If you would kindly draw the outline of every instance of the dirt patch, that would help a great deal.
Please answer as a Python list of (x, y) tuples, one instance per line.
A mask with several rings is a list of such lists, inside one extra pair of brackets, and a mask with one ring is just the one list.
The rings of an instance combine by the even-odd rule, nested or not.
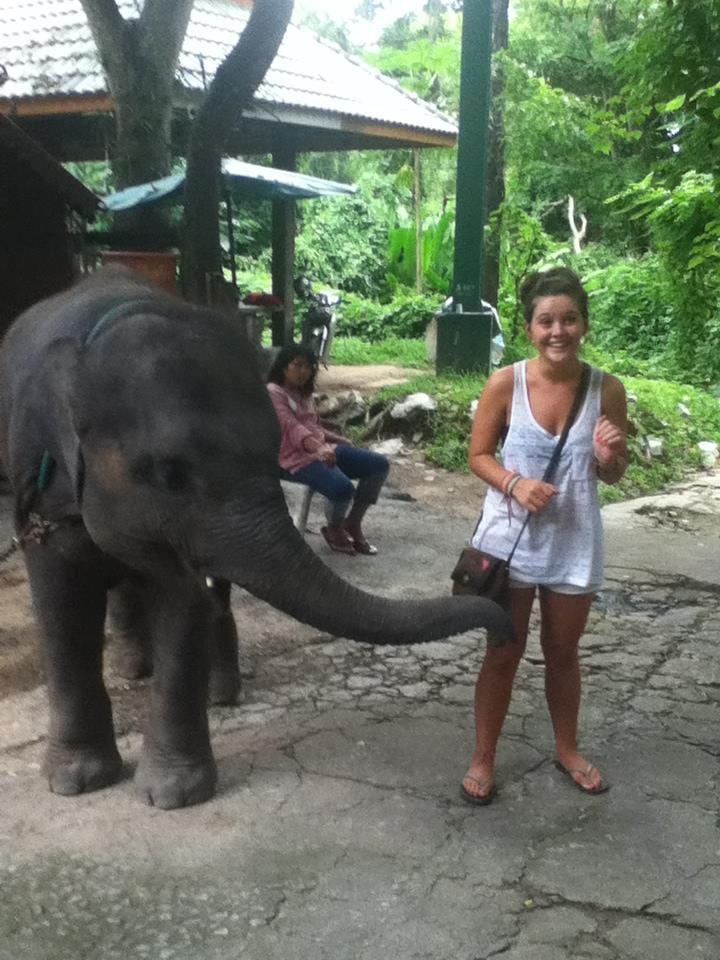
[(365, 396), (371, 395), (384, 387), (404, 383), (416, 376), (420, 375), (422, 371), (389, 364), (359, 366), (349, 365), (337, 365), (331, 364), (327, 370), (321, 367), (316, 380), (318, 391), (328, 393), (338, 392), (352, 389), (357, 390)]
[(11, 567), (6, 567), (0, 576), (0, 700), (12, 693), (33, 689), (43, 682), (39, 653), (36, 639), (37, 635), (31, 609), (28, 585), (24, 567), (14, 561)]

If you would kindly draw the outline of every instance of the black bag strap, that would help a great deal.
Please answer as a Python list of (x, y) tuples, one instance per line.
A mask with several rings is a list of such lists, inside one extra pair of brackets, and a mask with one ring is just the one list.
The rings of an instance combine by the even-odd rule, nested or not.
[[(580, 381), (568, 417), (542, 477), (543, 482), (549, 482), (555, 471), (570, 430), (585, 399), (590, 381), (591, 368), (587, 363), (583, 363)], [(533, 514), (528, 512), (515, 541), (506, 562), (509, 565), (521, 538)]]

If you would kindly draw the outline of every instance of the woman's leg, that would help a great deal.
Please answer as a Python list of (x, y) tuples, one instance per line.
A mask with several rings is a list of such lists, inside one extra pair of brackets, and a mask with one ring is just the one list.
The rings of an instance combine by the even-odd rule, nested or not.
[(535, 593), (535, 587), (511, 589), (511, 616), (517, 637), (516, 641), (493, 647), (490, 637), (485, 657), (475, 687), (475, 710), (476, 744), (467, 772), (462, 782), (465, 793), (479, 802), (494, 795), (494, 771), (496, 747), (511, 699), (512, 688), (518, 665), (525, 649), (530, 615)]
[(365, 449), (343, 444), (336, 447), (337, 464), (345, 475), (359, 481), (351, 509), (345, 520), (345, 528), (356, 543), (368, 546), (362, 530), (362, 521), (370, 505), (376, 503), (389, 471), (389, 462), (384, 456)]
[(355, 552), (351, 538), (345, 530), (343, 524), (355, 493), (354, 485), (338, 466), (331, 468), (317, 460), (292, 473), (291, 480), (305, 484), (325, 497), (326, 503), (325, 512), (329, 523), (323, 529), (323, 535), (333, 550), (350, 554)]
[(580, 787), (593, 792), (603, 786), (601, 774), (577, 750), (577, 731), (581, 692), (581, 680), (578, 649), (580, 639), (585, 628), (594, 594), (572, 595), (557, 593), (547, 588), (540, 588), (541, 622), (540, 639), (545, 660), (545, 692), (555, 736), (557, 759)]

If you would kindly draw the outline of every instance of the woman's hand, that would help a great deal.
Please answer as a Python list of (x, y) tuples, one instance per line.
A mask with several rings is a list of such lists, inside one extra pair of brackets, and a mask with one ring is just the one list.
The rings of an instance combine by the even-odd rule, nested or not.
[(603, 415), (597, 421), (594, 434), (593, 449), (596, 460), (600, 466), (607, 466), (613, 464), (620, 458), (627, 459), (627, 445), (624, 431)]
[(520, 505), (531, 513), (537, 513), (544, 509), (559, 491), (554, 485), (540, 480), (522, 477), (513, 485), (512, 496)]
[(318, 449), (316, 455), (318, 460), (320, 461), (330, 468), (334, 467), (336, 463), (336, 455), (335, 444), (325, 444), (321, 445)]

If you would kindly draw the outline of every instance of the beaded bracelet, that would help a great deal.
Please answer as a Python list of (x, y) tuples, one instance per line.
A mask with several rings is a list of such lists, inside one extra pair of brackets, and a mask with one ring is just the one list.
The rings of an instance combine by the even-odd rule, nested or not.
[(518, 475), (517, 471), (511, 469), (505, 476), (502, 481), (501, 486), (501, 492), (507, 496), (508, 491), (508, 487), (510, 484)]
[(511, 498), (515, 487), (522, 478), (519, 474), (515, 474), (508, 484), (505, 493), (506, 497)]

